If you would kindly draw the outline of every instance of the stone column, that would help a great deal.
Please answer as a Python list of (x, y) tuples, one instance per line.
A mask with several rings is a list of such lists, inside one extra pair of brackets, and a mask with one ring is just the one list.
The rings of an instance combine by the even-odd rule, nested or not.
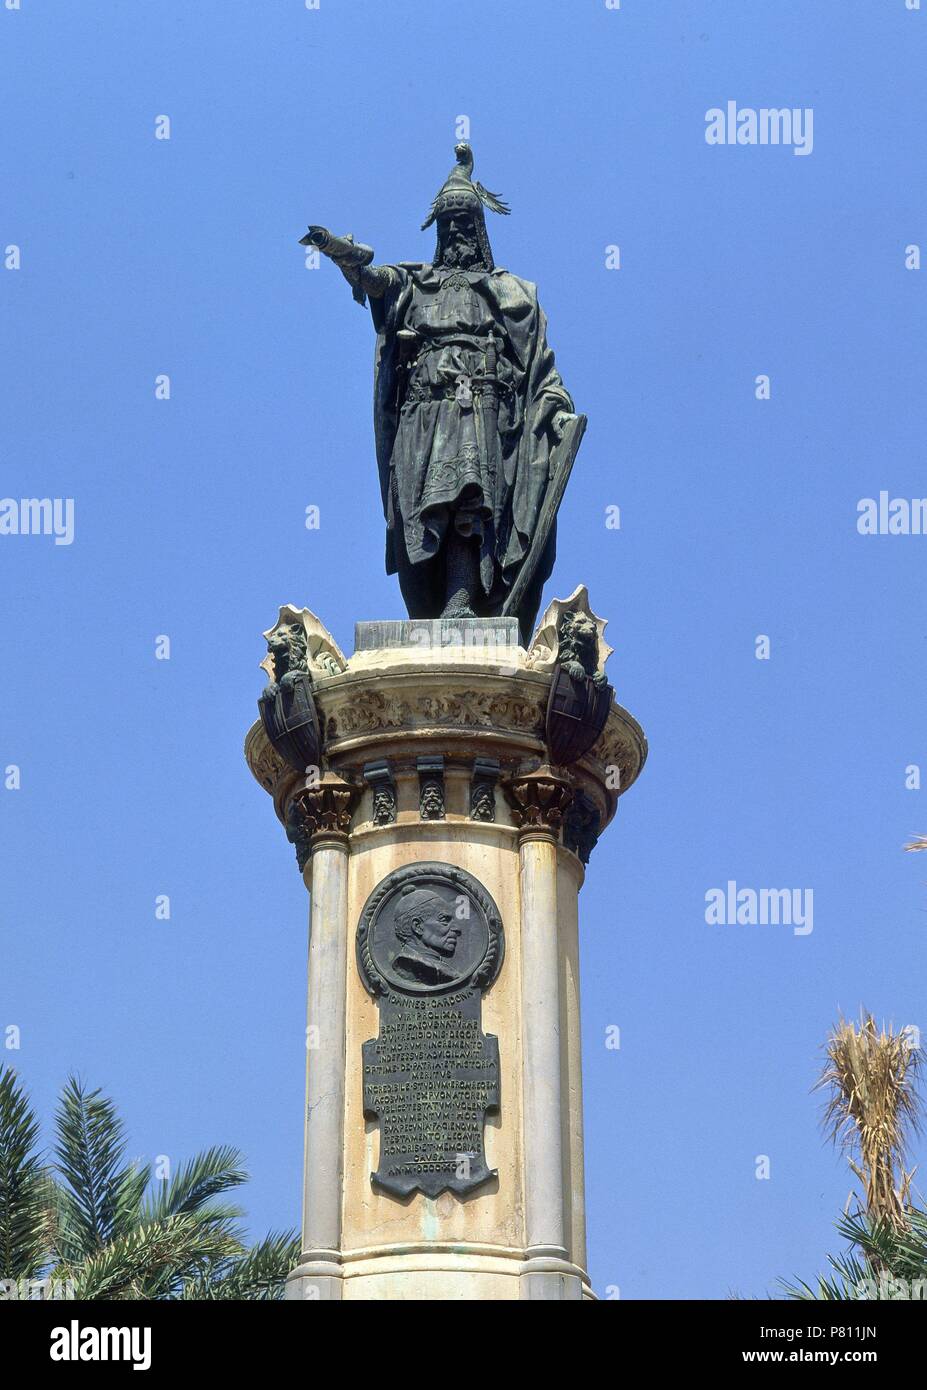
[(564, 1207), (560, 969), (557, 880), (559, 831), (573, 795), (571, 785), (546, 768), (512, 781), (508, 790), (514, 822), (519, 828), (520, 893), (522, 922), (522, 1012), (524, 1124), (526, 1145), (525, 1192), (526, 1259), (521, 1278), (521, 1299), (557, 1300), (582, 1299), (582, 1280), (569, 1262), (567, 1216)]
[(301, 1258), (287, 1280), (286, 1298), (301, 1300), (340, 1300), (342, 1296), (341, 1213), (343, 1183), (346, 971), (348, 926), (348, 830), (358, 789), (331, 773), (326, 773), (318, 788), (301, 792), (294, 800), (291, 816), (308, 840), (310, 855), (303, 877), (311, 893), (307, 1017), (307, 1074)]
[[(303, 1226), (300, 1260), (287, 1281), (288, 1299), (360, 1301), (593, 1299), (585, 1268), (578, 974), (578, 893), (589, 852), (643, 765), (647, 744), (637, 722), (612, 699), (596, 741), (578, 752), (576, 734), (602, 686), (563, 683), (557, 611), (554, 607), (525, 652), (515, 619), (492, 619), (468, 620), (359, 624), (355, 652), (347, 664), (311, 614), (282, 609), (283, 636), (304, 632), (311, 687), (295, 700), (265, 698), (246, 745), (249, 767), (272, 800), (311, 893)], [(317, 786), (305, 785), (306, 768), (327, 769)], [(489, 642), (483, 625), (495, 623), (504, 642)], [(451, 906), (459, 929), (442, 933)], [(274, 629), (274, 652), (285, 643)]]

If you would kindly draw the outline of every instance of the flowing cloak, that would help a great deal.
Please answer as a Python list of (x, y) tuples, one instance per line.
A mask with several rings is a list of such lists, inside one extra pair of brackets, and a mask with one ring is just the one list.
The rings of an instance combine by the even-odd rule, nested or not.
[[(499, 415), (497, 496), (493, 500), (497, 523), (491, 530), (492, 557), (496, 579), (496, 608), (514, 580), (530, 546), (549, 481), (552, 435), (548, 427), (556, 411), (573, 412), (573, 403), (555, 367), (553, 354), (547, 343), (547, 325), (534, 285), (498, 268), (490, 272), (466, 272), (466, 281), (491, 312), (495, 336), (502, 339), (506, 378), (511, 388), (502, 399)], [(397, 376), (401, 369), (397, 351), (397, 333), (406, 326), (415, 299), (435, 296), (447, 272), (436, 271), (431, 264), (404, 263), (388, 267), (393, 282), (383, 297), (369, 300), (377, 336), (375, 363), (374, 405), (376, 450), (386, 526), (386, 573), (395, 573), (406, 549), (397, 533), (403, 525), (401, 489), (394, 486), (394, 474), (405, 465), (403, 458), (393, 458), (402, 402), (397, 399)], [(554, 555), (553, 532), (531, 587), (537, 590), (552, 570)]]

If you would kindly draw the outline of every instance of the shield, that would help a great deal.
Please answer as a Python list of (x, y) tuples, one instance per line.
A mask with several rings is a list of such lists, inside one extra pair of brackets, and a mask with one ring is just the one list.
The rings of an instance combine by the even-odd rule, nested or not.
[(556, 766), (567, 766), (579, 760), (595, 743), (604, 729), (611, 704), (613, 691), (610, 685), (598, 686), (591, 677), (575, 678), (559, 664), (553, 670), (546, 717), (545, 737), (551, 761)]
[(503, 616), (517, 615), (547, 543), (587, 425), (587, 416), (578, 415), (566, 423), (561, 440), (556, 444), (551, 455), (548, 486), (539, 512), (534, 534), (527, 553), (502, 609)]
[(311, 678), (304, 672), (283, 678), (272, 695), (266, 690), (258, 700), (260, 716), (269, 741), (282, 758), (296, 771), (303, 773), (310, 767), (319, 767), (321, 748), (321, 740), (317, 713), (311, 689)]

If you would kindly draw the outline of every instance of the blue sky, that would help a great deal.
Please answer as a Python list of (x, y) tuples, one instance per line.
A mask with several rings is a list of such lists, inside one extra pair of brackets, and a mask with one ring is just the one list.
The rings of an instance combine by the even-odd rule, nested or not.
[[(279, 0), (23, 3), (0, 11), (0, 67), (5, 93), (0, 248), (20, 247), (21, 268), (1, 271), (4, 413), (0, 494), (74, 498), (74, 540), (0, 535), (0, 765), (21, 767), (21, 789), (3, 790), (0, 1027), (21, 1029), (15, 1063), (45, 1116), (70, 1068), (111, 1092), (127, 1116), (134, 1153), (182, 1157), (215, 1141), (242, 1146), (255, 1176), (246, 1197), (254, 1231), (299, 1220), (306, 899), (287, 844), (240, 754), (261, 685), (262, 632), (285, 600), (313, 608), (349, 650), (355, 619), (402, 616), (397, 584), (386, 576), (370, 417), (372, 329), (331, 266), (308, 272), (297, 239), (313, 220), (375, 245), (379, 261), (430, 259), (434, 234), (417, 230), (451, 163), (457, 117), (468, 116), (478, 178), (513, 205), (489, 226), (497, 262), (539, 285), (560, 370), (590, 425), (563, 508), (551, 598), (586, 582), (615, 649), (609, 676), (650, 739), (650, 761), (594, 855), (581, 902), (589, 1254), (594, 1287), (626, 1298), (764, 1296), (779, 1276), (819, 1269), (851, 1180), (819, 1135), (818, 1050), (840, 1008), (925, 1027), (926, 862), (901, 847), (927, 824), (926, 792), (904, 786), (909, 764), (927, 781), (927, 633), (921, 603), (927, 536), (857, 534), (860, 498), (924, 496), (924, 273), (905, 269), (905, 246), (927, 243), (923, 158), (927, 15), (898, 0), (655, 1), (432, 4)], [(727, 884), (813, 890), (814, 930), (705, 924), (705, 892)], [(727, 105), (814, 110), (814, 148), (707, 145), (705, 111)], [(171, 921), (155, 920), (156, 895), (170, 895)], [(153, 138), (158, 115), (171, 117), (171, 140)], [(170, 636), (171, 660), (155, 660), (157, 636)], [(171, 400), (155, 399), (155, 377), (167, 373)], [(320, 529), (304, 529), (306, 506), (320, 507)], [(757, 375), (770, 376), (770, 400), (755, 399)]]

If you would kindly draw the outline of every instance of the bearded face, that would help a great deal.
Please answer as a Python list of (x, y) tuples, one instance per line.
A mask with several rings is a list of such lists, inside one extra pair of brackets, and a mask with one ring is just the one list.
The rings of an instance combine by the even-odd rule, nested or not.
[(438, 253), (436, 257), (436, 263), (449, 268), (469, 269), (482, 264), (482, 255), (473, 218), (467, 213), (454, 213), (438, 219)]
[(461, 929), (453, 911), (435, 894), (424, 891), (411, 896), (414, 906), (398, 913), (396, 918), (395, 927), (397, 939), (403, 944), (416, 941), (428, 951), (447, 957), (454, 956), (461, 933)]

